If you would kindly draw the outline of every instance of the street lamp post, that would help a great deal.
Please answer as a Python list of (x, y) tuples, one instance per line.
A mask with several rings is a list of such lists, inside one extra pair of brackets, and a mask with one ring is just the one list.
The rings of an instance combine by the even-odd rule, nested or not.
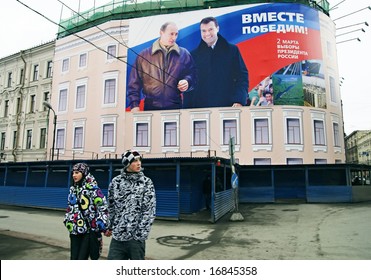
[(52, 151), (51, 159), (52, 161), (54, 160), (54, 156), (55, 142), (56, 130), (57, 116), (54, 110), (51, 105), (51, 104), (46, 101), (44, 101), (43, 104), (45, 107), (52, 111), (54, 115), (53, 128), (53, 134)]

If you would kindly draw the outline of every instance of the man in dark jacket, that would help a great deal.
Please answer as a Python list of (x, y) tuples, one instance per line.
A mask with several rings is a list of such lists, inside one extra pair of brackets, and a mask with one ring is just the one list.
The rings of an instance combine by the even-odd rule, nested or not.
[(196, 64), (197, 72), (197, 86), (195, 90), (184, 96), (185, 106), (183, 107), (189, 108), (242, 106), (246, 104), (247, 94), (249, 82), (248, 81), (248, 71), (239, 50), (237, 46), (229, 43), (219, 33), (219, 26), (217, 20), (212, 17), (208, 17), (201, 20), (200, 25), (201, 36), (202, 40), (197, 48), (191, 52), (193, 58)]
[(128, 97), (128, 105), (132, 112), (138, 111), (141, 99), (141, 94), (144, 94), (144, 110), (155, 110), (178, 109), (182, 109), (182, 94), (187, 91), (193, 88), (195, 81), (195, 66), (191, 55), (186, 49), (181, 47), (176, 44), (176, 40), (178, 36), (178, 29), (175, 23), (169, 22), (163, 24), (160, 30), (160, 38), (154, 42), (152, 46), (139, 53), (129, 77), (127, 98)]

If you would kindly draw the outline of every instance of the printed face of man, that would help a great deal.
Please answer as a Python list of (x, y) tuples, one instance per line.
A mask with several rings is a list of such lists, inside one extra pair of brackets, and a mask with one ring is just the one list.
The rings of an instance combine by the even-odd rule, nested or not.
[(178, 29), (176, 25), (174, 24), (169, 24), (164, 31), (160, 31), (160, 42), (163, 46), (170, 47), (174, 45), (178, 36)]
[(217, 35), (219, 31), (219, 26), (217, 27), (214, 22), (213, 23), (212, 21), (207, 24), (202, 24), (200, 25), (201, 37), (204, 42), (209, 46), (211, 46), (215, 43), (217, 39)]

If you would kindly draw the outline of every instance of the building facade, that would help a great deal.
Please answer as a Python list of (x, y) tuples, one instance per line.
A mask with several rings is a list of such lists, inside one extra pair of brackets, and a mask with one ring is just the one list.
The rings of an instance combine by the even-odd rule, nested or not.
[(370, 165), (371, 155), (371, 130), (358, 130), (353, 132), (349, 135), (345, 137), (346, 155), (346, 162), (353, 164), (365, 164)]
[(44, 107), (43, 102), (49, 100), (52, 90), (53, 58), (54, 54), (55, 40), (14, 54), (0, 59), (0, 154), (1, 156), (0, 161), (8, 162), (38, 161), (47, 159), (48, 112)]
[[(148, 1), (133, 9), (133, 5), (124, 1), (91, 10), (61, 22), (62, 27), (56, 41), (1, 59), (1, 117), (1, 153), (3, 161), (31, 161), (49, 159), (61, 160), (119, 158), (123, 150), (134, 147), (147, 157), (157, 158), (168, 157), (218, 157), (229, 158), (231, 140), (234, 144), (236, 161), (241, 165), (292, 164), (329, 164), (345, 162), (345, 153), (341, 105), (334, 25), (326, 12), (326, 0), (314, 6), (312, 1), (302, 1), (295, 6), (274, 1), (269, 4), (243, 4), (249, 1), (239, 1), (241, 5), (229, 3), (222, 4), (209, 0), (207, 8), (202, 1), (187, 2), (187, 9), (177, 7), (179, 3), (165, 10), (152, 5), (152, 1)], [(287, 27), (290, 32), (270, 32), (279, 34), (291, 32), (296, 40), (285, 39), (285, 43), (275, 45), (275, 57), (269, 62), (280, 65), (268, 73), (275, 92), (275, 106), (212, 107), (131, 112), (126, 101), (127, 84), (134, 57), (138, 55), (140, 48), (158, 38), (159, 28), (164, 21), (179, 22), (179, 45), (190, 42), (194, 45), (199, 42), (199, 19), (210, 14), (229, 24), (231, 15), (240, 13), (244, 15), (251, 11), (259, 12), (258, 16), (262, 20), (268, 8), (276, 11), (275, 15), (297, 13), (296, 25), (303, 23), (302, 17), (310, 18), (313, 24), (306, 27), (291, 25)], [(259, 39), (254, 32), (264, 36), (265, 28), (283, 28), (282, 25), (243, 26), (243, 36), (250, 30), (255, 37), (238, 43), (239, 38), (235, 40), (249, 68), (249, 90), (253, 89), (264, 75), (258, 76), (251, 61), (259, 47), (252, 45), (246, 50), (243, 44)], [(296, 56), (297, 63), (286, 59), (291, 53), (280, 49), (296, 49), (296, 54), (308, 56), (305, 61)], [(52, 111), (44, 107), (43, 101), (49, 102)], [(309, 38), (301, 39), (312, 28)], [(56, 114), (56, 123), (53, 123), (52, 112)], [(294, 93), (288, 90), (299, 86)], [(283, 98), (293, 93), (294, 98)], [(263, 45), (270, 40), (262, 38)]]
[[(160, 24), (167, 20), (181, 21), (178, 41), (183, 42), (188, 38), (181, 38), (191, 23), (198, 27), (199, 19), (204, 11), (189, 11), (182, 13), (172, 13), (140, 18), (138, 23), (133, 19), (116, 19), (108, 17), (105, 22), (89, 27), (80, 26), (81, 30), (71, 35), (61, 33), (56, 42), (54, 61), (53, 93), (51, 97), (51, 104), (58, 116), (55, 139), (55, 158), (60, 159), (85, 159), (118, 158), (125, 149), (134, 147), (147, 157), (207, 157), (212, 156), (228, 158), (230, 138), (235, 142), (235, 158), (239, 164), (329, 164), (346, 162), (343, 136), (343, 125), (340, 94), (334, 25), (326, 14), (313, 8), (304, 6), (308, 12), (318, 14), (317, 24), (320, 32), (316, 32), (321, 60), (306, 60), (305, 65), (310, 65), (312, 73), (304, 75), (304, 62), (295, 73), (298, 62), (284, 66), (285, 74), (276, 72), (270, 77), (274, 82), (289, 77), (296, 77), (297, 84), (303, 84), (302, 93), (303, 102), (292, 105), (284, 102), (280, 104), (277, 96), (277, 103), (270, 107), (259, 106), (227, 107), (212, 107), (172, 110), (140, 111), (132, 114), (127, 108), (126, 100), (127, 80), (133, 61), (131, 57), (139, 52), (134, 45), (140, 45), (140, 38), (144, 34), (143, 24), (153, 30), (154, 38), (158, 37)], [(227, 8), (236, 10), (260, 7), (255, 5), (237, 6), (222, 8), (215, 8), (215, 15), (222, 15), (228, 12)], [(110, 8), (113, 14), (118, 7), (102, 7), (105, 13)], [(49, 134), (48, 143), (52, 143), (53, 135)], [(49, 122), (49, 131), (53, 130), (53, 124)], [(278, 9), (292, 9), (286, 5)], [(193, 19), (192, 15), (198, 15), (198, 19)], [(304, 8), (300, 3), (299, 10)]]

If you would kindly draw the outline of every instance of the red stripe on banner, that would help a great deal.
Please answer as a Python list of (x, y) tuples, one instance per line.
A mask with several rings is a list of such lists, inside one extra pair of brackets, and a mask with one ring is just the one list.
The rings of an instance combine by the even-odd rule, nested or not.
[(271, 75), (278, 70), (293, 63), (305, 60), (318, 59), (322, 59), (320, 32), (316, 30), (309, 30), (304, 34), (291, 32), (283, 33), (271, 32), (240, 43), (238, 45), (249, 72), (249, 91), (267, 77)]

